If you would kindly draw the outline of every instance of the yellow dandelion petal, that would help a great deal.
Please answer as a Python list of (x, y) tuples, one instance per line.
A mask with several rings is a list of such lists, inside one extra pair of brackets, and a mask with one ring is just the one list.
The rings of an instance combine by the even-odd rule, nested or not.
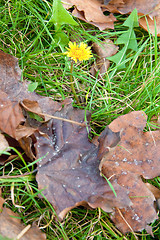
[(81, 41), (80, 46), (81, 49), (89, 48), (91, 48), (86, 45), (88, 44), (86, 44), (82, 42)]
[(68, 51), (63, 54), (66, 54), (68, 58), (69, 57), (76, 62), (77, 62), (77, 60), (81, 61), (85, 60), (89, 60), (92, 56), (91, 50), (90, 50), (91, 48), (87, 46), (88, 45), (82, 42), (81, 41), (80, 45), (77, 45), (76, 42), (69, 42), (69, 48), (66, 48)]

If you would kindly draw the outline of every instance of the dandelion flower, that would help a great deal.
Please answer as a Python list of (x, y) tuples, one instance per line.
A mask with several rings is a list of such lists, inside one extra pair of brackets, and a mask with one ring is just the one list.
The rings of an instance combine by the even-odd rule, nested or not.
[(77, 62), (77, 60), (81, 61), (85, 60), (89, 60), (92, 56), (91, 52), (90, 47), (88, 47), (86, 43), (81, 42), (80, 45), (77, 45), (76, 42), (69, 42), (69, 48), (67, 48), (68, 51), (64, 53), (68, 56), (66, 57), (69, 57), (76, 62)]

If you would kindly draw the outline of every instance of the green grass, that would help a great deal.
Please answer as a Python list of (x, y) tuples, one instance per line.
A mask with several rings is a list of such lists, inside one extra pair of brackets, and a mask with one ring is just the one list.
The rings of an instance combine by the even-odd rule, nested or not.
[[(134, 110), (143, 110), (148, 116), (148, 127), (152, 128), (151, 122), (152, 117), (157, 117), (160, 111), (160, 56), (158, 48), (159, 44), (159, 38), (154, 37), (140, 28), (135, 28), (138, 45), (138, 52), (128, 51), (124, 70), (119, 68), (112, 62), (105, 76), (98, 77), (98, 73), (95, 77), (90, 74), (90, 66), (95, 62), (95, 57), (88, 62), (80, 63), (75, 64), (73, 73), (77, 94), (81, 101), (81, 106), (77, 106), (75, 101), (73, 104), (76, 107), (87, 110), (92, 111), (91, 127), (92, 125), (92, 135), (97, 135), (112, 121), (119, 116)], [(19, 64), (22, 71), (22, 75), (21, 82), (26, 80), (39, 83), (36, 92), (39, 94), (50, 97), (54, 100), (59, 101), (72, 96), (69, 79), (69, 64), (62, 53), (60, 48), (54, 41), (54, 25), (48, 22), (51, 16), (52, 1), (43, 0), (20, 0), (4, 1), (0, 0), (0, 49), (15, 56), (19, 59)], [(14, 211), (19, 213), (21, 220), (26, 224), (36, 222), (41, 229), (47, 234), (47, 239), (92, 239), (96, 240), (107, 239), (135, 239), (131, 233), (125, 236), (117, 230), (110, 220), (109, 215), (100, 209), (92, 210), (88, 210), (81, 207), (74, 209), (68, 213), (65, 220), (61, 223), (54, 220), (54, 210), (50, 203), (44, 198), (40, 199), (35, 176), (29, 172), (33, 170), (32, 166), (25, 169), (27, 162), (14, 160), (5, 166), (1, 166), (0, 171), (0, 176), (4, 173), (13, 176), (21, 175), (22, 177), (4, 178), (0, 178), (0, 186), (3, 187), (3, 196), (6, 200), (5, 205)], [(78, 42), (83, 41), (89, 45), (95, 42), (99, 43), (106, 38), (110, 38), (115, 42), (118, 37), (128, 29), (121, 25), (126, 20), (127, 16), (116, 15), (118, 21), (115, 24), (115, 30), (107, 30), (102, 32), (90, 25), (79, 21), (80, 27), (63, 26), (63, 30), (69, 38)], [(136, 235), (142, 240), (154, 239), (144, 231)], [(152, 223), (154, 236), (159, 236), (160, 232), (157, 220), (153, 225)], [(156, 178), (152, 183), (160, 188), (160, 179)], [(14, 203), (11, 197), (11, 191), (14, 191)], [(22, 206), (26, 208), (16, 207), (16, 205)], [(28, 176), (23, 176), (27, 172)]]

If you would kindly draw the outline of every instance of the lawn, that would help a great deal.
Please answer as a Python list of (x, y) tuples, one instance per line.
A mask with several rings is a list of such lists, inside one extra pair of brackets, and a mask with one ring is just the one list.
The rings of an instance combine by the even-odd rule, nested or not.
[[(155, 129), (154, 122), (158, 117), (160, 110), (160, 72), (159, 37), (153, 36), (148, 32), (139, 27), (134, 27), (137, 43), (137, 51), (127, 48), (125, 51), (125, 57), (118, 64), (110, 60), (110, 65), (105, 74), (102, 75), (97, 72), (94, 77), (90, 71), (91, 66), (96, 62), (96, 55), (92, 48), (93, 43), (97, 43), (101, 46), (102, 41), (106, 39), (111, 39), (115, 44), (118, 38), (128, 31), (128, 27), (123, 25), (128, 15), (114, 14), (117, 19), (114, 30), (111, 29), (102, 31), (95, 27), (82, 21), (75, 19), (79, 26), (67, 25), (62, 25), (62, 32), (66, 34), (67, 38), (65, 43), (61, 44), (57, 41), (54, 25), (50, 20), (52, 13), (52, 0), (19, 0), (6, 1), (0, 0), (0, 49), (18, 58), (20, 67), (22, 71), (21, 81), (29, 81), (35, 84), (35, 92), (59, 102), (67, 98), (73, 98), (73, 107), (87, 110), (92, 113), (90, 125), (91, 127), (90, 140), (100, 134), (106, 126), (119, 116), (123, 115), (135, 110), (143, 110), (148, 116), (146, 131)], [(35, 173), (26, 176), (20, 177), (20, 173), (27, 173), (27, 166), (24, 170), (24, 165), (28, 165), (23, 161), (17, 161), (14, 159), (4, 166), (0, 164), (0, 175), (7, 175), (12, 173), (13, 178), (0, 178), (0, 186), (2, 189), (2, 195), (5, 200), (5, 205), (18, 214), (23, 223), (28, 224), (36, 223), (41, 230), (46, 234), (48, 240), (57, 239), (90, 239), (98, 240), (105, 239), (135, 239), (134, 233), (128, 233), (124, 236), (114, 225), (110, 219), (110, 215), (99, 208), (94, 210), (87, 209), (80, 207), (74, 209), (68, 212), (65, 219), (61, 222), (56, 220), (54, 210), (51, 204), (45, 198), (39, 198), (39, 194), (43, 195), (43, 191), (39, 192), (37, 183), (35, 179)], [(70, 61), (64, 53), (68, 45), (67, 41), (83, 42), (90, 46), (92, 51), (93, 57), (86, 61), (74, 63), (73, 73), (74, 85), (80, 104), (77, 103), (71, 90), (70, 73)], [(137, 238), (143, 240), (149, 240), (154, 238), (144, 230), (136, 234)], [(159, 219), (152, 224), (155, 239), (160, 235)], [(160, 177), (148, 181), (160, 189)], [(123, 49), (124, 45), (120, 43), (119, 50)]]

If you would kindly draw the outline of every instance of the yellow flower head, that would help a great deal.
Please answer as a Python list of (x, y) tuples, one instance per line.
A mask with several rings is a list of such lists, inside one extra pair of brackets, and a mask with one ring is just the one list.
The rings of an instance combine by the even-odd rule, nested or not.
[(67, 48), (68, 51), (64, 53), (68, 56), (66, 57), (69, 57), (76, 62), (77, 62), (77, 60), (81, 61), (85, 60), (89, 60), (93, 55), (91, 53), (90, 47), (88, 47), (86, 43), (81, 42), (80, 45), (77, 45), (76, 42), (69, 42), (69, 48)]

